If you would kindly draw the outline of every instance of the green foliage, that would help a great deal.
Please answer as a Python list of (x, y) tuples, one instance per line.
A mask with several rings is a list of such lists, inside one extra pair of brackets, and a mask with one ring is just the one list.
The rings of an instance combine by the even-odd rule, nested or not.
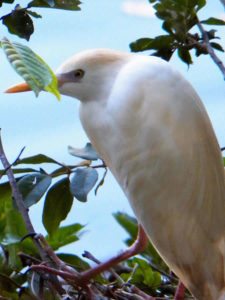
[(57, 182), (51, 187), (47, 193), (45, 200), (44, 208), (43, 213), (43, 223), (49, 235), (53, 235), (56, 231), (58, 228), (61, 221), (65, 219), (71, 208), (73, 200), (73, 198), (71, 194), (69, 189), (70, 183), (69, 179), (66, 177)]
[(154, 290), (160, 287), (162, 281), (162, 277), (160, 273), (156, 271), (153, 271), (152, 267), (149, 264), (146, 260), (136, 257), (134, 257), (128, 261), (128, 266), (132, 268), (132, 273), (130, 274), (126, 274), (126, 277), (122, 276), (123, 279), (127, 278), (128, 282), (137, 286), (141, 288), (146, 288), (146, 287)]
[[(78, 0), (35, 0), (28, 2), (27, 7), (21, 7), (18, 3), (15, 7), (10, 13), (3, 16), (0, 19), (5, 26), (7, 27), (9, 32), (27, 40), (29, 40), (34, 31), (34, 26), (32, 18), (41, 18), (41, 15), (29, 9), (33, 7), (36, 8), (45, 8), (60, 9), (76, 11), (80, 10), (80, 6), (81, 2)], [(3, 3), (13, 3), (15, 0), (0, 0), (0, 8)]]
[(209, 25), (217, 25), (215, 26), (225, 25), (225, 21), (224, 20), (212, 17), (210, 18), (209, 18), (206, 20), (202, 20), (201, 23)]
[(54, 231), (52, 235), (47, 236), (46, 239), (52, 248), (53, 250), (57, 250), (63, 246), (67, 245), (76, 241), (79, 240), (79, 236), (77, 234), (84, 226), (80, 224), (76, 223), (70, 225), (58, 228)]
[(17, 43), (12, 43), (6, 38), (1, 41), (2, 48), (7, 57), (7, 58), (12, 66), (19, 75), (23, 77), (23, 78), (34, 92), (36, 96), (38, 95), (41, 90), (45, 90), (52, 93), (60, 100), (60, 95), (58, 91), (57, 83), (57, 79), (53, 72), (47, 64), (36, 54), (28, 47)]
[[(154, 38), (142, 38), (130, 44), (131, 50), (135, 52), (150, 50), (153, 50), (152, 55), (158, 56), (166, 60), (170, 60), (171, 57), (176, 51), (181, 60), (188, 65), (192, 64), (191, 50), (194, 49), (196, 56), (209, 53), (205, 44), (204, 37), (198, 33), (193, 33), (193, 28), (198, 27), (199, 22), (197, 14), (206, 4), (206, 0), (191, 0), (187, 1), (173, 0), (149, 0), (149, 2), (154, 4), (153, 6), (156, 11), (156, 16), (163, 21), (162, 27), (166, 32), (167, 34), (158, 36)], [(225, 23), (223, 20), (211, 17), (209, 19), (201, 21), (201, 23), (209, 25), (224, 25)], [(223, 48), (220, 44), (212, 42), (211, 45), (215, 50), (223, 51)], [(216, 31), (212, 29), (207, 33), (209, 41), (215, 39), (215, 34), (209, 34)]]
[(23, 199), (27, 208), (33, 205), (39, 201), (45, 193), (50, 185), (52, 180), (52, 179), (49, 175), (38, 173), (34, 173), (25, 176), (21, 178), (18, 182), (18, 187), (23, 197)]
[(27, 40), (29, 40), (34, 31), (34, 28), (32, 20), (29, 14), (29, 11), (25, 9), (20, 7), (20, 5), (16, 5), (15, 9), (10, 13), (6, 15), (5, 15), (1, 18), (4, 25), (7, 26), (9, 32)]
[(78, 6), (82, 3), (78, 0), (66, 0), (68, 1), (60, 0), (32, 0), (28, 5), (28, 7), (36, 7), (51, 8), (58, 9), (71, 10), (75, 11), (80, 10), (80, 6)]

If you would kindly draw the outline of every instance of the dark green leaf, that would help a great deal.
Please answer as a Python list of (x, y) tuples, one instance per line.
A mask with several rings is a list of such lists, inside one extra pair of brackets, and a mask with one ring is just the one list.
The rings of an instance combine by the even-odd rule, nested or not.
[(175, 49), (174, 42), (174, 37), (169, 35), (160, 35), (153, 39), (146, 38), (140, 39), (130, 44), (130, 46), (131, 50), (135, 52), (149, 50), (158, 50), (151, 55), (154, 55), (160, 57), (163, 59), (168, 61), (171, 57)]
[(197, 4), (196, 2), (197, 7), (197, 11), (198, 11), (206, 5), (206, 0), (197, 0)]
[(2, 17), (2, 21), (4, 25), (8, 27), (9, 32), (27, 40), (29, 40), (31, 35), (34, 31), (33, 21), (32, 20), (28, 14), (26, 10), (17, 5), (13, 11), (9, 14)]
[(70, 192), (70, 182), (68, 178), (66, 177), (57, 182), (51, 187), (47, 193), (45, 200), (44, 208), (42, 217), (43, 223), (49, 235), (53, 235), (57, 230), (59, 226), (61, 221), (65, 219), (71, 208), (73, 200), (73, 197)]
[(78, 0), (66, 0), (68, 1), (60, 0), (53, 0), (55, 1), (49, 0), (32, 0), (28, 5), (28, 7), (38, 7), (53, 8), (57, 9), (74, 10), (80, 10), (80, 9), (79, 5), (82, 3)]
[(178, 54), (182, 61), (186, 63), (188, 66), (193, 63), (192, 60), (189, 50), (185, 48), (178, 48)]
[(79, 240), (79, 233), (77, 236), (77, 234), (84, 226), (80, 224), (76, 223), (70, 225), (58, 228), (51, 236), (47, 236), (46, 238), (53, 250), (57, 250), (61, 247), (76, 241)]
[(153, 39), (149, 38), (143, 38), (136, 40), (137, 41), (131, 43), (130, 45), (131, 51), (136, 52), (144, 51), (147, 50), (152, 49), (152, 45)]
[(209, 18), (205, 20), (201, 21), (201, 23), (209, 25), (225, 25), (225, 21), (224, 20), (212, 17)]
[(70, 183), (70, 190), (73, 196), (78, 200), (82, 202), (86, 202), (87, 200), (87, 195), (90, 191), (95, 185), (98, 179), (98, 174), (96, 170), (90, 167), (86, 167), (88, 168), (80, 168), (76, 169)]
[(35, 18), (41, 18), (43, 17), (39, 14), (35, 12), (30, 10), (26, 10), (27, 14), (28, 14)]
[(78, 271), (83, 271), (89, 269), (90, 267), (88, 263), (79, 257), (75, 255), (72, 254), (60, 253), (56, 255), (66, 263), (73, 267)]
[(0, 0), (0, 7), (1, 7), (3, 3), (13, 3), (15, 1), (13, 0)]
[(57, 85), (57, 79), (55, 75), (48, 65), (36, 54), (28, 47), (17, 43), (12, 43), (5, 38), (1, 41), (2, 43), (2, 47), (6, 55), (8, 60), (17, 73), (23, 78), (34, 92), (36, 96), (38, 95), (41, 90), (45, 90), (54, 94), (59, 101), (60, 97)]
[(37, 155), (32, 156), (21, 159), (20, 159), (16, 162), (17, 166), (19, 164), (38, 164), (47, 163), (51, 163), (60, 164), (57, 161), (45, 155), (41, 154), (37, 154)]
[(89, 160), (96, 160), (100, 158), (99, 156), (93, 147), (91, 143), (87, 143), (85, 147), (80, 149), (81, 148), (76, 148), (69, 146), (68, 145), (68, 150), (71, 155), (81, 158)]
[(210, 42), (210, 45), (215, 49), (219, 51), (224, 52), (224, 51), (223, 47), (219, 44), (214, 42)]
[(23, 197), (23, 199), (27, 208), (38, 202), (42, 197), (49, 187), (51, 183), (52, 179), (51, 177), (45, 174), (39, 173), (32, 173), (34, 174), (27, 175), (18, 181), (18, 187)]

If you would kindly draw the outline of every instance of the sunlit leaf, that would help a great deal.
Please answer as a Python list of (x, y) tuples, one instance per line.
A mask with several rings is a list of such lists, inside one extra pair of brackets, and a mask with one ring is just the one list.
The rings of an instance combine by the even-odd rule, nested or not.
[(81, 158), (89, 160), (96, 160), (100, 158), (99, 156), (93, 147), (91, 143), (87, 143), (85, 147), (80, 149), (81, 148), (75, 148), (71, 146), (68, 146), (68, 152), (72, 155)]
[(57, 250), (61, 247), (76, 241), (79, 239), (79, 232), (84, 226), (80, 224), (76, 223), (70, 225), (61, 227), (56, 230), (51, 236), (47, 236), (46, 238), (48, 242), (53, 249), (53, 250)]
[(55, 183), (49, 190), (46, 195), (44, 207), (42, 219), (44, 225), (49, 235), (53, 235), (57, 230), (59, 226), (61, 221), (65, 219), (71, 208), (73, 200), (73, 197), (70, 192), (69, 185), (70, 187), (70, 182), (68, 178), (66, 177)]
[(28, 47), (24, 45), (17, 43), (11, 43), (8, 39), (4, 38), (1, 42), (2, 42), (2, 47), (10, 63), (15, 70), (27, 83), (34, 92), (37, 97), (39, 92), (43, 90), (50, 92), (55, 95), (60, 100), (60, 95), (58, 91), (57, 83), (57, 79), (53, 72), (47, 64), (36, 54)]
[(135, 268), (130, 278), (129, 282), (138, 286), (142, 286), (143, 284), (150, 287), (155, 289), (159, 287), (162, 281), (162, 279), (160, 273), (153, 271), (151, 267), (147, 261), (143, 259), (136, 257), (135, 257), (128, 261), (128, 265), (132, 267), (133, 268)]
[(87, 196), (90, 191), (95, 185), (98, 179), (98, 174), (96, 170), (90, 167), (86, 168), (80, 168), (76, 169), (70, 183), (70, 190), (73, 196), (78, 200), (82, 202), (86, 202), (87, 200)]

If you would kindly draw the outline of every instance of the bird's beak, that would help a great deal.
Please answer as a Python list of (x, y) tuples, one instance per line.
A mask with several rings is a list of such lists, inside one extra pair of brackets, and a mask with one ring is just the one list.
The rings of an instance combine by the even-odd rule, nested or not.
[(23, 82), (23, 83), (18, 84), (11, 87), (6, 90), (5, 93), (18, 93), (22, 92), (31, 91), (31, 89), (27, 83)]
[[(31, 89), (29, 85), (27, 83), (23, 82), (24, 83), (17, 84), (9, 88), (4, 92), (6, 93), (17, 93), (31, 91)], [(63, 74), (61, 75), (62, 74), (58, 74), (56, 75), (58, 82), (58, 88), (59, 88), (64, 84), (66, 80), (63, 78)]]

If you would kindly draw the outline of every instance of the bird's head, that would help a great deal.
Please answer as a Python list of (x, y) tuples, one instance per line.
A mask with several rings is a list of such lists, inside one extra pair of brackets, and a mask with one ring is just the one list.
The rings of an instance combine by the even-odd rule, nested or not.
[[(87, 101), (105, 99), (107, 98), (115, 79), (121, 68), (130, 58), (132, 54), (129, 54), (117, 51), (105, 49), (97, 49), (95, 50), (88, 50), (77, 54), (67, 60), (57, 69), (56, 74), (58, 81), (59, 90), (61, 94), (73, 97), (83, 101)], [(30, 90), (29, 86), (24, 83), (12, 87), (5, 92), (11, 93), (22, 92)]]

